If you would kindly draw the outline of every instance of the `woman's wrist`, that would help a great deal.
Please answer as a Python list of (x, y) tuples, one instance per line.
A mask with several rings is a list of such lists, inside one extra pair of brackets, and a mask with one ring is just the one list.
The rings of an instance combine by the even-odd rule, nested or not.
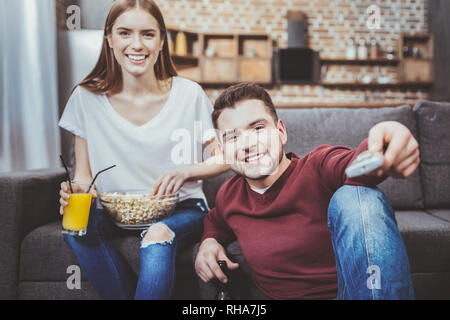
[(208, 164), (204, 162), (203, 163), (191, 165), (191, 166), (184, 168), (185, 172), (184, 172), (186, 179), (185, 181), (190, 181), (201, 180), (213, 177), (218, 175), (229, 170), (231, 166), (223, 164)]
[(92, 177), (82, 176), (76, 176), (76, 174), (72, 180), (73, 182), (84, 183), (91, 183), (93, 179)]
[(178, 170), (179, 174), (183, 177), (184, 181), (190, 181), (194, 176), (194, 174), (192, 166), (190, 166)]

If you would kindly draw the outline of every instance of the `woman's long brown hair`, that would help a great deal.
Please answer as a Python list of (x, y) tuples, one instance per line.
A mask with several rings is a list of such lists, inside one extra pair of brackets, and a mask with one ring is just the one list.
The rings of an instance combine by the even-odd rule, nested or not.
[(138, 4), (141, 9), (146, 10), (158, 21), (161, 37), (164, 41), (162, 50), (155, 64), (154, 69), (156, 79), (160, 80), (164, 80), (177, 75), (177, 73), (169, 53), (167, 34), (165, 23), (161, 12), (159, 8), (153, 0), (116, 0), (112, 6), (107, 17), (105, 25), (103, 42), (100, 56), (95, 67), (90, 73), (79, 85), (88, 90), (94, 93), (117, 93), (121, 91), (123, 87), (123, 81), (121, 68), (114, 56), (113, 49), (109, 47), (107, 37), (111, 34), (113, 26), (117, 18), (128, 9), (137, 8)]

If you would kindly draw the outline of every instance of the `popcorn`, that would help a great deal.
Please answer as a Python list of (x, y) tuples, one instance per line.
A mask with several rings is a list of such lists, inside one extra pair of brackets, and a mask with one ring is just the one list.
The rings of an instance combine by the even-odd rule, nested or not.
[(164, 196), (157, 200), (156, 197), (151, 197), (147, 194), (117, 193), (119, 192), (109, 193), (103, 192), (100, 198), (100, 202), (110, 215), (117, 221), (126, 224), (137, 224), (152, 223), (162, 219), (169, 215), (174, 207), (178, 199), (176, 195), (172, 195)]

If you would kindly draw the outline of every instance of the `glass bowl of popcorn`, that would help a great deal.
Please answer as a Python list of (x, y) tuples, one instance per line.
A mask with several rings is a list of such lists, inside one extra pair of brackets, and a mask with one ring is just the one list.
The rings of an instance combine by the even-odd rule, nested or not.
[(120, 227), (128, 229), (137, 229), (145, 227), (164, 218), (169, 217), (173, 212), (178, 201), (178, 194), (171, 194), (158, 197), (149, 195), (147, 190), (124, 190), (126, 191), (104, 192), (99, 197), (101, 204), (106, 211), (116, 224)]

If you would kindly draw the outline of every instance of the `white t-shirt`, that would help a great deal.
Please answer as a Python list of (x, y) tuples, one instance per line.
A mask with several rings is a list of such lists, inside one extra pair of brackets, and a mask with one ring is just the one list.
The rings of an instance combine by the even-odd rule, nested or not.
[[(202, 159), (202, 145), (216, 136), (211, 119), (213, 108), (209, 99), (197, 83), (180, 77), (174, 77), (167, 102), (156, 116), (144, 125), (138, 126), (125, 119), (115, 111), (106, 94), (95, 94), (79, 86), (75, 89), (66, 106), (60, 121), (59, 126), (82, 138), (87, 141), (89, 160), (93, 177), (97, 172), (113, 165), (117, 166), (99, 175), (95, 184), (99, 192), (109, 192), (125, 190), (149, 190), (161, 175), (192, 164), (202, 162), (207, 159)], [(180, 200), (191, 198), (200, 198), (206, 200), (205, 196), (202, 190), (202, 181), (191, 181), (185, 183), (179, 192)]]
[(261, 189), (256, 188), (252, 187), (251, 188), (252, 190), (260, 194), (264, 194), (271, 186)]

